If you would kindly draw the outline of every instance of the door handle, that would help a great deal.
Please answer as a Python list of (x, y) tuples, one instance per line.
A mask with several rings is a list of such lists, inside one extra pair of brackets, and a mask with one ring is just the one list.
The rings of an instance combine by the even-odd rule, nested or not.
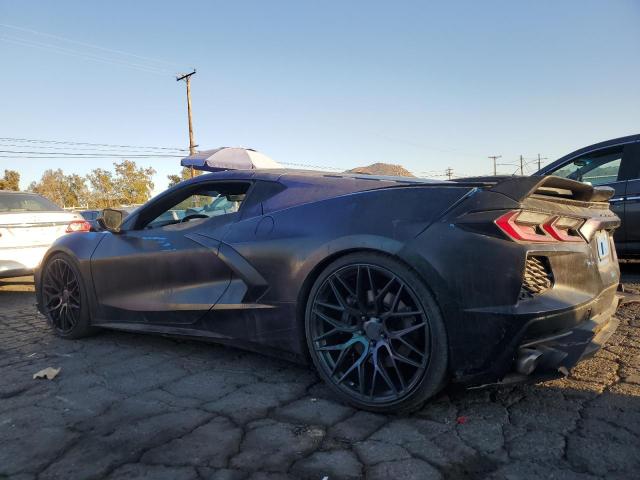
[(636, 195), (634, 196), (630, 196), (625, 199), (629, 201), (636, 200), (640, 200), (640, 195)]
[[(623, 197), (617, 197), (609, 199), (609, 203), (616, 203), (625, 200), (625, 198)], [(640, 198), (639, 196), (638, 198)]]

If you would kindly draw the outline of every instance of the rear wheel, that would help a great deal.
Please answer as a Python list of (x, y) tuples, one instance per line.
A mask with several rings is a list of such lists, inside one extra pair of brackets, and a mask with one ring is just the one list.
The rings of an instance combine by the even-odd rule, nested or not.
[(66, 254), (54, 254), (43, 267), (41, 284), (43, 308), (49, 325), (57, 335), (66, 338), (79, 338), (91, 334), (93, 330), (90, 325), (87, 301), (87, 297), (81, 275), (74, 263)]
[(418, 276), (404, 265), (387, 256), (371, 253), (355, 253), (342, 257), (328, 266), (320, 275), (312, 287), (307, 304), (305, 321), (307, 341), (311, 356), (320, 375), (342, 399), (358, 407), (374, 411), (409, 411), (421, 406), (424, 401), (438, 392), (444, 383), (447, 363), (447, 338), (439, 310), (431, 294)]

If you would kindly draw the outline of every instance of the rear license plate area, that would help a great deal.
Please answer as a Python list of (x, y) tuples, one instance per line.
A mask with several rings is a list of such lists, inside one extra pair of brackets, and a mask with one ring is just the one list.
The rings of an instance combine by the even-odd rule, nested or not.
[(602, 264), (606, 263), (610, 260), (611, 254), (609, 233), (605, 230), (601, 230), (596, 233), (595, 238), (597, 254), (599, 263)]

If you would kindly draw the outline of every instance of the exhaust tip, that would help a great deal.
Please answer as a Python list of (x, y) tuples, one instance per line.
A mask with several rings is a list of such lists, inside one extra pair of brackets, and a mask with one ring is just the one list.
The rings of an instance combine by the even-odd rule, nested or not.
[(523, 375), (530, 375), (534, 371), (538, 364), (539, 360), (542, 355), (542, 352), (532, 349), (522, 348), (519, 349), (516, 361), (516, 371)]

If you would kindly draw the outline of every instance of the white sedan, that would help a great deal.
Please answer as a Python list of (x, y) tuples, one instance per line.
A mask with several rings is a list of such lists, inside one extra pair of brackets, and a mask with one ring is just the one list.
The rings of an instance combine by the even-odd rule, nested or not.
[(38, 266), (46, 251), (57, 238), (67, 233), (90, 230), (90, 225), (79, 214), (65, 211), (40, 195), (21, 192), (0, 191), (0, 278), (12, 277), (32, 274), (34, 269)]

